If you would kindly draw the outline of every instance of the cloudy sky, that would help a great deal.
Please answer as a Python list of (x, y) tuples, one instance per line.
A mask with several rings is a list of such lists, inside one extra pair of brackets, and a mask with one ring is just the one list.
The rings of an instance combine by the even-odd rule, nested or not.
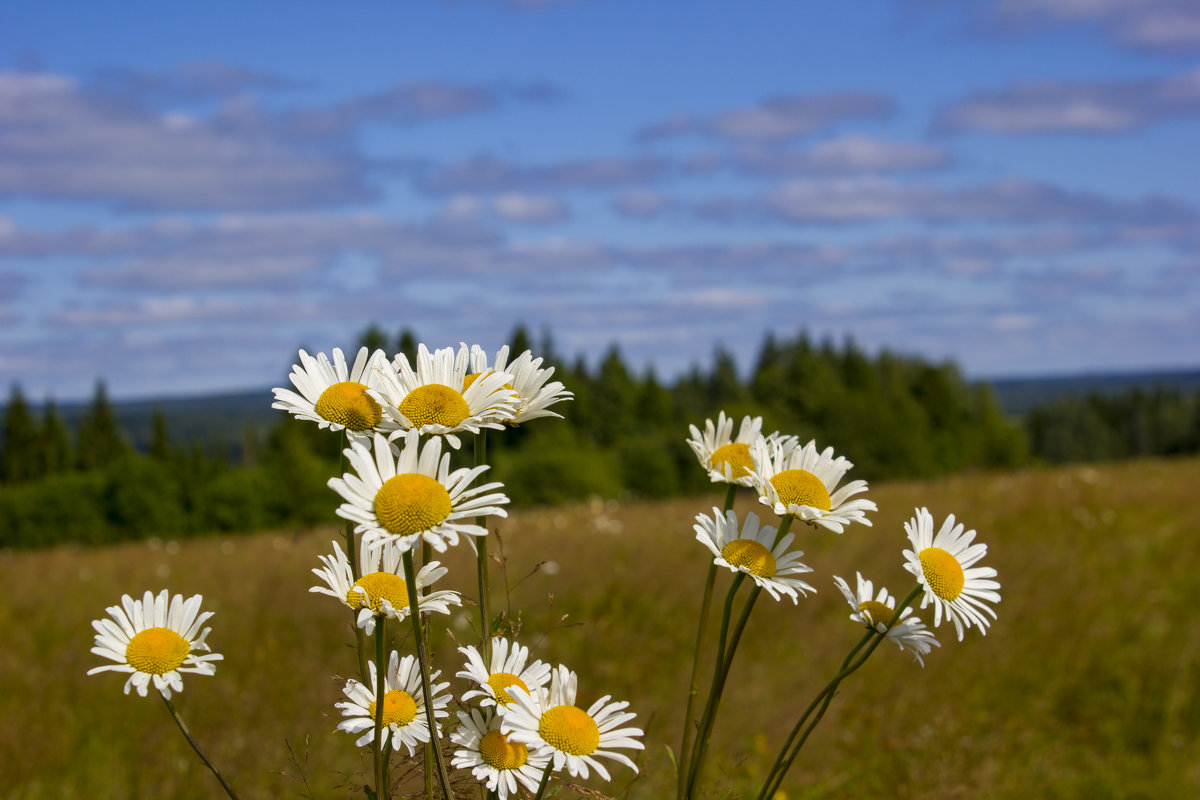
[(407, 326), (433, 347), (473, 341), (495, 348), (518, 322), (551, 332), (561, 353), (593, 359), (614, 341), (631, 362), (670, 377), (724, 345), (748, 368), (764, 334), (852, 337), (864, 347), (953, 359), (972, 377), (1200, 366), (1200, 5), (1193, 0), (880, 0), (876, 2), (551, 0), (391, 0), (333, 3), (197, 1), (86, 3), (8, 0), (0, 27), (0, 378), (32, 397), (83, 398), (101, 376), (115, 397), (132, 398), (269, 387), (284, 380), (298, 346), (321, 350), (348, 344), (371, 321), (394, 333)]

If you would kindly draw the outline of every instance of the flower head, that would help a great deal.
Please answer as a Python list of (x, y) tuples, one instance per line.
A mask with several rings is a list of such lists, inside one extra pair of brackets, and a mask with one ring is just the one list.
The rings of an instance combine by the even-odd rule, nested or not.
[(867, 483), (859, 479), (838, 488), (838, 484), (853, 465), (843, 457), (834, 457), (832, 447), (818, 453), (814, 440), (801, 447), (771, 447), (763, 440), (754, 446), (753, 484), (759, 494), (760, 502), (770, 507), (780, 516), (790, 515), (800, 520), (841, 533), (845, 525), (855, 522), (871, 525), (864, 512), (876, 510), (876, 504), (864, 498), (850, 499), (853, 495), (866, 491)]
[[(213, 662), (224, 659), (222, 655), (211, 653), (205, 639), (211, 628), (200, 628), (213, 612), (199, 612), (203, 597), (198, 594), (186, 600), (180, 595), (171, 596), (165, 588), (156, 597), (148, 590), (140, 601), (124, 594), (119, 605), (105, 609), (112, 618), (95, 620), (92, 624), (97, 633), (91, 652), (116, 662), (89, 669), (88, 675), (108, 670), (132, 673), (123, 688), (127, 695), (133, 686), (144, 698), (151, 682), (164, 698), (170, 699), (172, 691), (181, 691), (183, 687), (181, 673), (187, 672), (208, 675), (216, 673)], [(203, 656), (193, 651), (205, 651)]]
[(644, 745), (636, 739), (644, 734), (640, 729), (619, 727), (635, 718), (635, 714), (622, 711), (628, 706), (627, 702), (609, 703), (610, 696), (602, 697), (585, 710), (574, 705), (577, 692), (577, 675), (561, 665), (553, 672), (550, 688), (526, 692), (514, 686), (507, 689), (513, 701), (501, 719), (501, 729), (511, 742), (519, 742), (539, 751), (549, 751), (552, 756), (555, 771), (565, 767), (571, 776), (587, 778), (591, 768), (605, 780), (611, 780), (609, 773), (596, 758), (603, 757), (617, 761), (637, 771), (636, 765), (626, 756), (612, 748), (644, 749)]
[(798, 603), (798, 595), (816, 591), (814, 587), (792, 576), (812, 572), (811, 568), (799, 561), (804, 552), (787, 550), (795, 535), (788, 532), (775, 544), (778, 529), (759, 525), (759, 517), (752, 512), (747, 514), (744, 522), (740, 526), (736, 513), (731, 510), (723, 513), (714, 507), (712, 516), (698, 515), (694, 527), (696, 538), (714, 554), (714, 563), (736, 572), (741, 572), (751, 577), (758, 586), (764, 589), (777, 601), (783, 593)]
[(743, 486), (751, 486), (754, 469), (751, 446), (761, 439), (762, 417), (743, 416), (736, 438), (732, 435), (734, 420), (726, 416), (724, 411), (720, 411), (716, 423), (711, 419), (706, 419), (703, 433), (694, 425), (688, 425), (691, 436), (687, 442), (695, 454), (702, 468), (706, 470), (713, 482), (731, 483)]
[(541, 417), (562, 417), (558, 413), (548, 410), (550, 406), (561, 401), (572, 399), (574, 395), (558, 381), (549, 381), (554, 373), (554, 367), (542, 368), (543, 358), (533, 358), (531, 351), (525, 350), (511, 362), (507, 361), (509, 349), (506, 344), (497, 353), (493, 363), (489, 366), (486, 352), (477, 345), (471, 347), (469, 380), (474, 381), (479, 376), (492, 372), (510, 374), (511, 380), (504, 386), (516, 393), (516, 410), (508, 424), (515, 425)]
[(857, 573), (857, 592), (852, 591), (847, 583), (840, 576), (834, 576), (835, 583), (853, 610), (849, 618), (881, 633), (886, 633), (886, 638), (896, 643), (902, 651), (912, 651), (917, 662), (924, 666), (923, 656), (940, 644), (919, 618), (915, 616), (911, 607), (905, 607), (896, 623), (889, 630), (888, 623), (894, 615), (896, 601), (883, 586), (875, 595), (872, 581), (863, 579), (861, 573)]
[(284, 410), (299, 418), (317, 422), (320, 427), (336, 431), (344, 429), (352, 439), (369, 437), (372, 432), (392, 432), (397, 426), (385, 416), (382, 406), (371, 394), (382, 386), (383, 370), (390, 371), (384, 351), (377, 350), (369, 356), (367, 348), (361, 347), (350, 369), (340, 348), (334, 348), (332, 364), (323, 352), (315, 358), (303, 350), (299, 350), (300, 364), (294, 366), (289, 378), (300, 394), (285, 388), (275, 388), (273, 408)]
[(396, 356), (393, 370), (384, 371), (380, 392), (384, 412), (401, 431), (416, 431), (422, 434), (444, 437), (455, 450), (461, 445), (457, 432), (478, 433), (481, 428), (502, 428), (516, 413), (517, 398), (514, 390), (505, 386), (512, 377), (506, 372), (492, 371), (467, 384), (470, 351), (464, 343), (458, 349), (444, 348), (430, 353), (422, 343), (418, 348), (415, 369), (403, 353)]
[(496, 713), (471, 709), (469, 714), (462, 711), (456, 712), (461, 725), (449, 734), (451, 741), (460, 747), (453, 752), (452, 766), (471, 770), (474, 777), (484, 783), (489, 791), (496, 792), (499, 800), (504, 800), (518, 793), (518, 783), (531, 792), (536, 792), (541, 777), (551, 757), (548, 752), (531, 752), (524, 743), (511, 741), (500, 729), (500, 718)]
[(482, 706), (497, 706), (497, 711), (502, 713), (513, 700), (506, 690), (513, 685), (528, 692), (543, 687), (550, 679), (551, 667), (538, 659), (528, 664), (529, 653), (528, 648), (501, 637), (492, 640), (491, 665), (485, 665), (482, 656), (476, 648), (472, 646), (458, 648), (467, 658), (466, 670), (457, 672), (457, 676), (476, 682), (479, 688), (464, 693), (462, 700), (467, 701), (477, 697)]
[[(383, 726), (380, 732), (380, 745), (385, 746), (390, 742), (392, 750), (399, 750), (403, 744), (411, 757), (418, 746), (430, 741), (430, 726), (427, 718), (419, 663), (415, 657), (410, 655), (401, 659), (396, 651), (392, 651), (384, 678)], [(352, 734), (362, 734), (355, 744), (360, 747), (368, 745), (374, 736), (376, 705), (376, 664), (368, 662), (369, 686), (354, 680), (348, 680), (343, 690), (348, 700), (335, 704), (345, 718), (336, 728)], [(441, 673), (434, 671), (431, 675), (431, 687), (435, 719), (449, 716), (445, 708), (451, 699), (449, 694), (443, 693), (450, 683), (433, 683)]]
[(922, 609), (933, 603), (935, 615), (934, 624), (940, 626), (943, 614), (954, 624), (960, 642), (964, 637), (964, 629), (975, 624), (985, 636), (989, 622), (988, 616), (995, 620), (997, 614), (988, 603), (998, 603), (1000, 583), (992, 580), (997, 574), (994, 568), (972, 566), (988, 553), (985, 544), (972, 544), (976, 534), (974, 530), (965, 531), (962, 523), (956, 524), (954, 515), (948, 515), (935, 537), (933, 517), (926, 508), (920, 508), (904, 526), (914, 550), (905, 550), (905, 569), (914, 575), (924, 588)]
[[(312, 587), (309, 591), (327, 594), (336, 598), (357, 614), (356, 624), (368, 635), (373, 633), (377, 614), (396, 619), (404, 619), (410, 614), (410, 606), (406, 582), (403, 576), (402, 556), (404, 551), (390, 538), (363, 544), (360, 553), (360, 578), (354, 579), (352, 566), (337, 542), (333, 542), (334, 555), (318, 557), (324, 566), (312, 570), (326, 585)], [(423, 566), (416, 576), (419, 609), (422, 614), (436, 613), (449, 614), (451, 606), (462, 605), (458, 592), (444, 590), (422, 593), (422, 589), (430, 586), (446, 574), (448, 570), (435, 560)]]
[(336, 511), (337, 515), (356, 523), (355, 531), (363, 533), (363, 547), (377, 540), (391, 540), (403, 551), (412, 549), (419, 540), (426, 540), (440, 553), (457, 543), (459, 534), (484, 537), (488, 529), (467, 520), (488, 515), (505, 517), (508, 498), (494, 489), (502, 488), (500, 482), (471, 487), (471, 482), (489, 468), (485, 465), (449, 471), (450, 454), (442, 454), (440, 438), (431, 438), (422, 448), (417, 430), (409, 430), (404, 439), (404, 448), (397, 453), (378, 433), (374, 438), (374, 454), (362, 443), (355, 442), (344, 452), (356, 474), (346, 473), (340, 478), (329, 479), (328, 485), (346, 500)]

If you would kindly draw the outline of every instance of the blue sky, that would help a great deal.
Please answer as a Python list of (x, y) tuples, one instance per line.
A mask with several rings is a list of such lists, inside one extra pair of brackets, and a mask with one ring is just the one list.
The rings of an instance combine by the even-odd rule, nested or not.
[(348, 346), (368, 323), (413, 330), (432, 347), (477, 342), (494, 349), (517, 323), (550, 331), (561, 354), (594, 359), (614, 341), (632, 364), (671, 377), (724, 346), (748, 369), (766, 332), (854, 338), (861, 346), (953, 360), (974, 377), (1199, 366), (1200, 338), (1200, 7), (1192, 0), (898, 0), (874, 3), (429, 0), (334, 3), (256, 2), (96, 3), (9, 0), (0, 29), (0, 377), (32, 397), (84, 398), (102, 376), (114, 397), (151, 397), (267, 387), (284, 381), (297, 347)]

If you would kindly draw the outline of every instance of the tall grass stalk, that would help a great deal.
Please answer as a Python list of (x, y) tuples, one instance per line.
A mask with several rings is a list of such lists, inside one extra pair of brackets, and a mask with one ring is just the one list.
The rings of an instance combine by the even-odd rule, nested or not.
[[(489, 607), (489, 584), (487, 542), (487, 535), (477, 537), (476, 545), (480, 623), (481, 649), (484, 664), (490, 669), (491, 647), (491, 631)], [(474, 449), (475, 467), (484, 464), (486, 452), (486, 431), (482, 429), (476, 435), (474, 441)], [(486, 517), (476, 517), (476, 524), (486, 528), (487, 522)]]
[(386, 672), (388, 667), (386, 651), (385, 626), (386, 620), (385, 614), (377, 614), (375, 622), (375, 662), (376, 668), (374, 726), (374, 771), (377, 800), (387, 800), (389, 794), (384, 773), (384, 767), (386, 747), (382, 737), (383, 719), (386, 702)]

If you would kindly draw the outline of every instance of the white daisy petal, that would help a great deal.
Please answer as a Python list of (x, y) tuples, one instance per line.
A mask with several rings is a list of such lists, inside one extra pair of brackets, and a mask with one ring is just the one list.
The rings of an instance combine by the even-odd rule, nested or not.
[(219, 654), (198, 655), (196, 651), (210, 650), (204, 640), (210, 629), (205, 627), (197, 636), (198, 627), (211, 616), (212, 612), (198, 613), (203, 598), (197, 594), (185, 601), (181, 595), (171, 596), (165, 589), (156, 597), (147, 590), (140, 601), (125, 594), (120, 605), (106, 608), (112, 619), (96, 619), (92, 624), (96, 632), (95, 645), (90, 652), (115, 662), (90, 669), (88, 675), (106, 671), (132, 672), (123, 689), (127, 695), (132, 687), (137, 689), (140, 696), (147, 696), (150, 683), (167, 699), (184, 687), (180, 673), (187, 672), (210, 675), (216, 673), (212, 662), (224, 658)]
[(299, 351), (301, 364), (295, 365), (289, 378), (300, 394), (284, 388), (275, 388), (273, 408), (284, 410), (296, 417), (318, 423), (319, 427), (338, 431), (345, 430), (352, 440), (364, 438), (374, 432), (391, 433), (398, 426), (384, 414), (382, 406), (371, 393), (378, 389), (388, 360), (381, 349), (368, 356), (366, 347), (359, 350), (351, 369), (347, 369), (345, 357), (339, 347), (333, 350), (334, 360), (332, 365), (322, 352), (315, 360), (303, 350)]
[(747, 575), (777, 601), (786, 594), (794, 603), (798, 603), (798, 595), (817, 591), (814, 587), (794, 576), (813, 571), (799, 560), (804, 554), (800, 551), (787, 551), (795, 536), (788, 532), (775, 544), (778, 529), (760, 525), (758, 516), (752, 512), (748, 513), (744, 523), (740, 524), (736, 513), (732, 511), (722, 512), (714, 507), (712, 516), (697, 515), (694, 527), (697, 539), (713, 553), (715, 564)]
[(875, 503), (864, 498), (849, 500), (851, 496), (866, 491), (867, 483), (858, 479), (838, 489), (838, 484), (853, 465), (843, 457), (835, 457), (831, 447), (819, 452), (813, 440), (802, 447), (780, 446), (771, 447), (764, 441), (757, 441), (752, 449), (753, 464), (752, 483), (759, 494), (759, 500), (780, 516), (791, 516), (815, 526), (821, 526), (840, 534), (849, 523), (871, 524), (864, 512), (877, 510)]

